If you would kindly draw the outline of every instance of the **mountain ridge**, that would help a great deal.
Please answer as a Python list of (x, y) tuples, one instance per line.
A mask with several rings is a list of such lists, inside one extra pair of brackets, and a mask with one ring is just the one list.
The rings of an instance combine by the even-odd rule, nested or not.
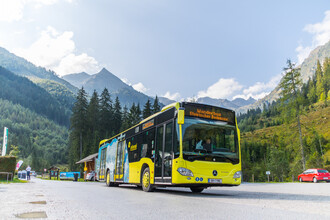
[(34, 77), (42, 79), (52, 80), (62, 84), (75, 94), (77, 93), (78, 89), (65, 80), (58, 77), (53, 71), (47, 70), (46, 69), (42, 67), (38, 67), (25, 59), (14, 54), (10, 52), (4, 48), (0, 47), (0, 66), (2, 66), (8, 70), (18, 75), (28, 77)]
[[(320, 46), (319, 46), (310, 52), (309, 56), (304, 60), (302, 64), (297, 67), (302, 69), (301, 70), (301, 78), (303, 83), (307, 82), (309, 78), (312, 78), (316, 68), (317, 62), (318, 59), (322, 64), (323, 60), (327, 57), (330, 57), (330, 41), (325, 44)], [(262, 109), (264, 104), (268, 105), (277, 100), (280, 96), (280, 88), (279, 83), (268, 95), (252, 104), (240, 107), (237, 110), (238, 113), (243, 113), (247, 112), (248, 109), (255, 109), (260, 108)]]

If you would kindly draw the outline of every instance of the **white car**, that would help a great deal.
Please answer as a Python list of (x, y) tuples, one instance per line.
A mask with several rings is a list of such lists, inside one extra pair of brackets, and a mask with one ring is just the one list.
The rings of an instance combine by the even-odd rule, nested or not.
[(95, 171), (91, 171), (93, 172), (88, 173), (86, 177), (86, 180), (92, 181), (97, 180), (97, 175)]

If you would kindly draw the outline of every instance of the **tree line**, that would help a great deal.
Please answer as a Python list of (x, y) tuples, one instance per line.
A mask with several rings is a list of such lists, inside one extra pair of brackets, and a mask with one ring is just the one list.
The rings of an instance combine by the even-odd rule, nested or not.
[(111, 98), (109, 91), (105, 88), (100, 95), (95, 91), (95, 89), (89, 101), (86, 92), (83, 87), (77, 93), (76, 101), (72, 109), (71, 124), (69, 136), (69, 163), (70, 169), (77, 168), (76, 164), (74, 163), (91, 154), (98, 152), (99, 142), (104, 139), (107, 139), (139, 123), (142, 119), (146, 118), (155, 113), (160, 111), (160, 104), (157, 96), (152, 104), (149, 99), (144, 105), (142, 111), (139, 103), (134, 103), (129, 108), (125, 105), (123, 108), (118, 97), (116, 97), (114, 102)]
[[(252, 181), (252, 173), (257, 181), (266, 181), (265, 171), (271, 169), (274, 180), (280, 181), (291, 180), (293, 175), (296, 179), (296, 175), (307, 168), (316, 167), (328, 167), (330, 163), (323, 155), (330, 150), (330, 142), (326, 139), (328, 131), (318, 127), (318, 122), (312, 126), (305, 126), (306, 120), (303, 123), (300, 118), (316, 111), (320, 115), (330, 116), (327, 112), (321, 109), (327, 109), (328, 105), (327, 101), (329, 93), (330, 71), (330, 59), (326, 58), (322, 65), (318, 60), (314, 75), (304, 84), (302, 84), (300, 73), (300, 69), (288, 60), (284, 76), (280, 83), (281, 91), (280, 99), (270, 104), (264, 104), (262, 109), (253, 109), (244, 114), (238, 116), (239, 127), (242, 131), (242, 162), (244, 179), (247, 181)], [(272, 126), (277, 126), (275, 130), (264, 129)], [(276, 130), (276, 134), (272, 133)]]

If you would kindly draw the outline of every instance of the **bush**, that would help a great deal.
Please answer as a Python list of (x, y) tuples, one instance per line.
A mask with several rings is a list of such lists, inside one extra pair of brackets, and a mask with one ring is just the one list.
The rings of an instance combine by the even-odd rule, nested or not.
[(330, 172), (330, 165), (326, 165), (325, 168), (327, 170)]
[[(16, 157), (10, 156), (0, 156), (0, 172), (12, 172), (13, 174), (15, 173), (16, 163)], [(3, 179), (7, 177), (6, 175), (0, 175), (0, 179)]]

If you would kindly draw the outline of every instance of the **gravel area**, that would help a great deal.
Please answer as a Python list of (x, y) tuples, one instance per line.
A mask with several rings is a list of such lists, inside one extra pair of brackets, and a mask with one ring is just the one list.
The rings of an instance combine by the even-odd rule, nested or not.
[(0, 219), (13, 219), (19, 217), (32, 218), (36, 217), (52, 219), (163, 219), (171, 218), (176, 219), (284, 219), (330, 219), (330, 183), (245, 183), (237, 187), (215, 187), (207, 189), (200, 194), (194, 194), (185, 188), (158, 188), (155, 192), (147, 193), (134, 186), (106, 187), (104, 183), (94, 182), (52, 181), (34, 178), (28, 183), (0, 184)]

